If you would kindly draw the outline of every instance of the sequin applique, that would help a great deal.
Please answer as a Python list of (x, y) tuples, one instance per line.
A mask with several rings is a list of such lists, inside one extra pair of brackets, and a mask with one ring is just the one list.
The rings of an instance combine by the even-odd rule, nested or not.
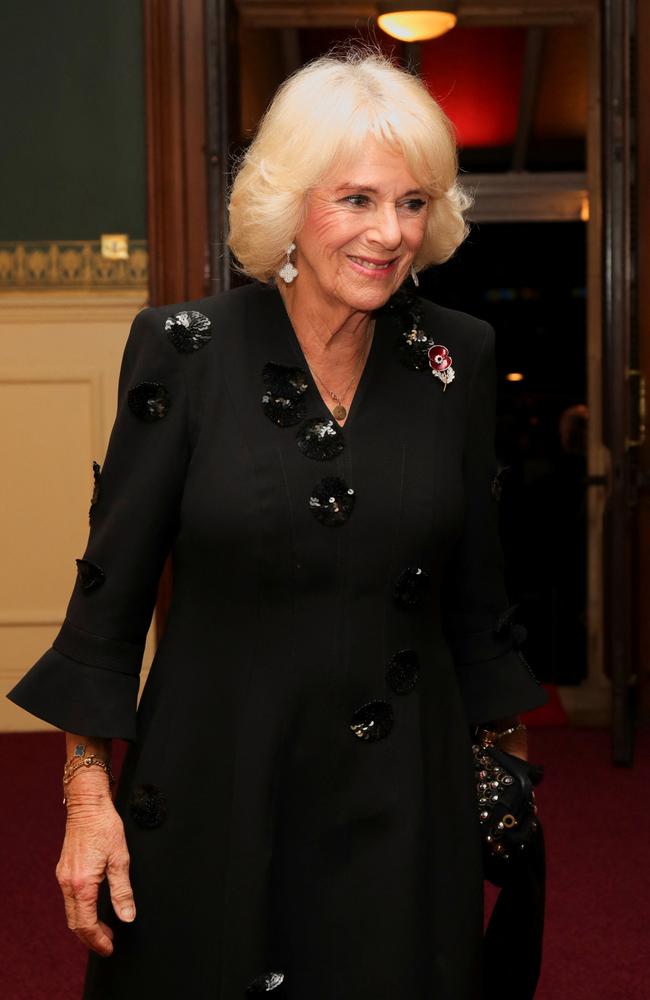
[(393, 597), (396, 603), (404, 607), (411, 607), (418, 604), (430, 581), (430, 574), (418, 565), (409, 565), (400, 574), (396, 580), (393, 591)]
[(95, 507), (99, 499), (100, 492), (101, 472), (101, 467), (94, 459), (92, 463), (93, 473), (93, 488), (88, 515), (90, 521), (92, 516), (94, 507)]
[(413, 689), (418, 679), (418, 670), (419, 666), (417, 652), (411, 649), (403, 649), (395, 653), (390, 659), (386, 677), (388, 684), (396, 694), (409, 694)]
[(273, 991), (283, 983), (285, 978), (284, 973), (280, 971), (271, 971), (263, 974), (255, 978), (248, 986), (246, 990), (246, 994), (251, 994), (269, 992)]
[(191, 310), (177, 313), (167, 318), (165, 322), (165, 330), (174, 346), (180, 353), (188, 353), (199, 350), (211, 340), (211, 322), (209, 318), (199, 311)]
[(97, 588), (104, 582), (105, 578), (104, 570), (98, 565), (86, 559), (76, 559), (77, 575), (83, 590), (87, 592)]
[(263, 367), (262, 376), (266, 390), (262, 396), (262, 405), (265, 415), (280, 427), (286, 427), (294, 425), (304, 419), (306, 411), (305, 403), (302, 398), (308, 387), (308, 383), (305, 373), (302, 368), (285, 366), (269, 362)]
[(392, 296), (383, 308), (386, 313), (395, 317), (403, 327), (395, 345), (398, 358), (404, 365), (412, 370), (419, 371), (430, 370), (429, 351), (436, 341), (425, 333), (421, 326), (422, 318), (421, 306), (416, 296), (406, 290), (402, 289)]
[(365, 741), (375, 741), (386, 737), (390, 732), (393, 726), (394, 719), (392, 707), (389, 702), (381, 700), (373, 700), (359, 707), (353, 714), (350, 728), (355, 736)]
[(343, 451), (345, 445), (343, 435), (333, 419), (325, 419), (318, 417), (305, 420), (301, 425), (296, 434), (298, 446), (302, 453), (309, 458), (322, 461), (334, 458)]
[(320, 523), (327, 526), (335, 526), (342, 525), (348, 518), (353, 510), (355, 499), (354, 490), (348, 487), (345, 481), (339, 477), (326, 477), (313, 488), (309, 501), (309, 508)]
[(146, 829), (153, 829), (160, 826), (165, 820), (167, 815), (167, 806), (165, 798), (159, 788), (152, 784), (143, 784), (135, 787), (132, 791), (129, 804), (129, 811), (135, 823), (139, 826)]
[(140, 419), (146, 422), (152, 422), (165, 417), (171, 405), (171, 396), (163, 384), (152, 381), (144, 381), (129, 389), (128, 396), (128, 404), (132, 412)]

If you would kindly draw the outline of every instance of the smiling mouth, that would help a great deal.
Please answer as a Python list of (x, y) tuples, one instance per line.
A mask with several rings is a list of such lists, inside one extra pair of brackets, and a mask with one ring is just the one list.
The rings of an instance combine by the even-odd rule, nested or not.
[(395, 258), (385, 261), (372, 260), (367, 258), (363, 258), (354, 256), (349, 256), (349, 259), (358, 265), (369, 270), (386, 270), (392, 266), (396, 262), (397, 258)]

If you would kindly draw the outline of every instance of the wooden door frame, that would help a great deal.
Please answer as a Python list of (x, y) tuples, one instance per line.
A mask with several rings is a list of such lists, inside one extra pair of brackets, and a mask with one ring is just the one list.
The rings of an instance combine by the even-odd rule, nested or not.
[(607, 603), (606, 627), (612, 692), (613, 759), (615, 763), (630, 764), (633, 758), (635, 725), (637, 713), (640, 612), (638, 601), (640, 572), (639, 553), (639, 460), (644, 434), (640, 409), (644, 394), (644, 377), (641, 369), (637, 307), (637, 186), (635, 153), (637, 142), (636, 43), (636, 0), (603, 0), (603, 241), (605, 252), (603, 279), (604, 336), (603, 376), (604, 416), (603, 438), (611, 454), (610, 496), (606, 518), (606, 579), (611, 598)]
[[(354, 25), (356, 19), (368, 20), (377, 5), (343, 0), (335, 4), (297, 0), (165, 0), (144, 0), (149, 164), (149, 234), (151, 269), (150, 301), (154, 304), (191, 298), (227, 287), (229, 268), (223, 245), (226, 229), (225, 187), (227, 123), (215, 101), (228, 88), (226, 35), (236, 3), (244, 23), (272, 27)], [(460, 24), (480, 26), (506, 25), (537, 26), (584, 24), (589, 36), (589, 95), (586, 184), (590, 196), (587, 241), (587, 400), (590, 416), (588, 427), (588, 474), (592, 487), (588, 492), (588, 680), (578, 689), (563, 689), (564, 701), (576, 716), (584, 714), (588, 721), (606, 721), (609, 716), (610, 689), (608, 661), (620, 662), (620, 638), (605, 635), (604, 517), (615, 491), (610, 484), (610, 452), (603, 440), (615, 441), (603, 423), (603, 344), (614, 350), (612, 337), (606, 338), (603, 325), (604, 260), (611, 260), (612, 246), (605, 248), (603, 222), (603, 131), (601, 83), (603, 53), (600, 0), (466, 0), (460, 4)], [(218, 210), (210, 227), (210, 204)], [(622, 659), (629, 662), (629, 641)]]
[[(637, 600), (639, 611), (639, 720), (646, 723), (650, 720), (650, 615), (647, 610), (650, 605), (650, 442), (646, 439), (639, 448), (639, 586)], [(644, 0), (639, 0), (636, 13), (637, 77), (636, 85), (637, 109), (636, 133), (637, 147), (637, 174), (639, 178), (650, 178), (650, 5)], [(638, 237), (637, 288), (647, 290), (650, 286), (650, 199), (642, 190), (635, 206)], [(647, 293), (637, 296), (638, 341), (639, 345), (639, 367), (648, 379), (650, 372), (650, 298)]]
[[(206, 131), (206, 100), (205, 17), (203, 0), (143, 0), (146, 129), (147, 139), (147, 198), (149, 265), (149, 303), (154, 306), (202, 297), (209, 292), (209, 257), (208, 158)], [(166, 562), (159, 583), (155, 618), (157, 640), (161, 638), (171, 601), (172, 571), (170, 557)]]
[(208, 253), (209, 227), (207, 197), (208, 162), (206, 138), (206, 94), (205, 17), (203, 0), (144, 0), (144, 49), (147, 138), (147, 199), (150, 272), (149, 299), (151, 305), (179, 302), (207, 294), (209, 282)]
[[(579, 686), (559, 689), (564, 703), (575, 721), (606, 723), (610, 720), (611, 687), (608, 660), (611, 653), (603, 628), (605, 602), (605, 552), (604, 519), (608, 501), (609, 450), (603, 443), (603, 315), (602, 300), (604, 248), (602, 218), (602, 200), (601, 5), (597, 0), (460, 0), (459, 25), (488, 27), (495, 26), (547, 27), (583, 24), (589, 36), (589, 90), (586, 174), (565, 176), (565, 188), (560, 191), (557, 178), (536, 177), (535, 173), (473, 174), (460, 178), (476, 192), (474, 215), (491, 221), (525, 217), (521, 212), (522, 199), (533, 208), (532, 218), (559, 219), (578, 218), (583, 196), (588, 195), (589, 217), (587, 228), (587, 342), (588, 468), (587, 515), (588, 529), (587, 592), (587, 680)], [(244, 25), (275, 28), (318, 27), (365, 24), (377, 11), (377, 4), (354, 0), (340, 0), (336, 4), (314, 0), (308, 5), (302, 0), (236, 0)]]

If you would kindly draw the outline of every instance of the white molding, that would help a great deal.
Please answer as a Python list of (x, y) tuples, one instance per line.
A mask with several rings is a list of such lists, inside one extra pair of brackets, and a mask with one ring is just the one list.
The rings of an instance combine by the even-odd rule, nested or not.
[(463, 188), (474, 197), (474, 204), (468, 213), (469, 221), (476, 222), (580, 221), (583, 217), (584, 206), (588, 204), (588, 187), (587, 174), (580, 172), (505, 172), (501, 173), (463, 173), (458, 177)]

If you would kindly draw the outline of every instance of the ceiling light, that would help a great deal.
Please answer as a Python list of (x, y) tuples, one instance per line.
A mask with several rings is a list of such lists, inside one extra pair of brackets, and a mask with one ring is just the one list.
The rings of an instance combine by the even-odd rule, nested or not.
[(453, 28), (457, 22), (457, 0), (394, 0), (394, 2), (378, 2), (378, 23), (381, 29), (392, 37), (407, 42), (418, 42), (438, 37)]

